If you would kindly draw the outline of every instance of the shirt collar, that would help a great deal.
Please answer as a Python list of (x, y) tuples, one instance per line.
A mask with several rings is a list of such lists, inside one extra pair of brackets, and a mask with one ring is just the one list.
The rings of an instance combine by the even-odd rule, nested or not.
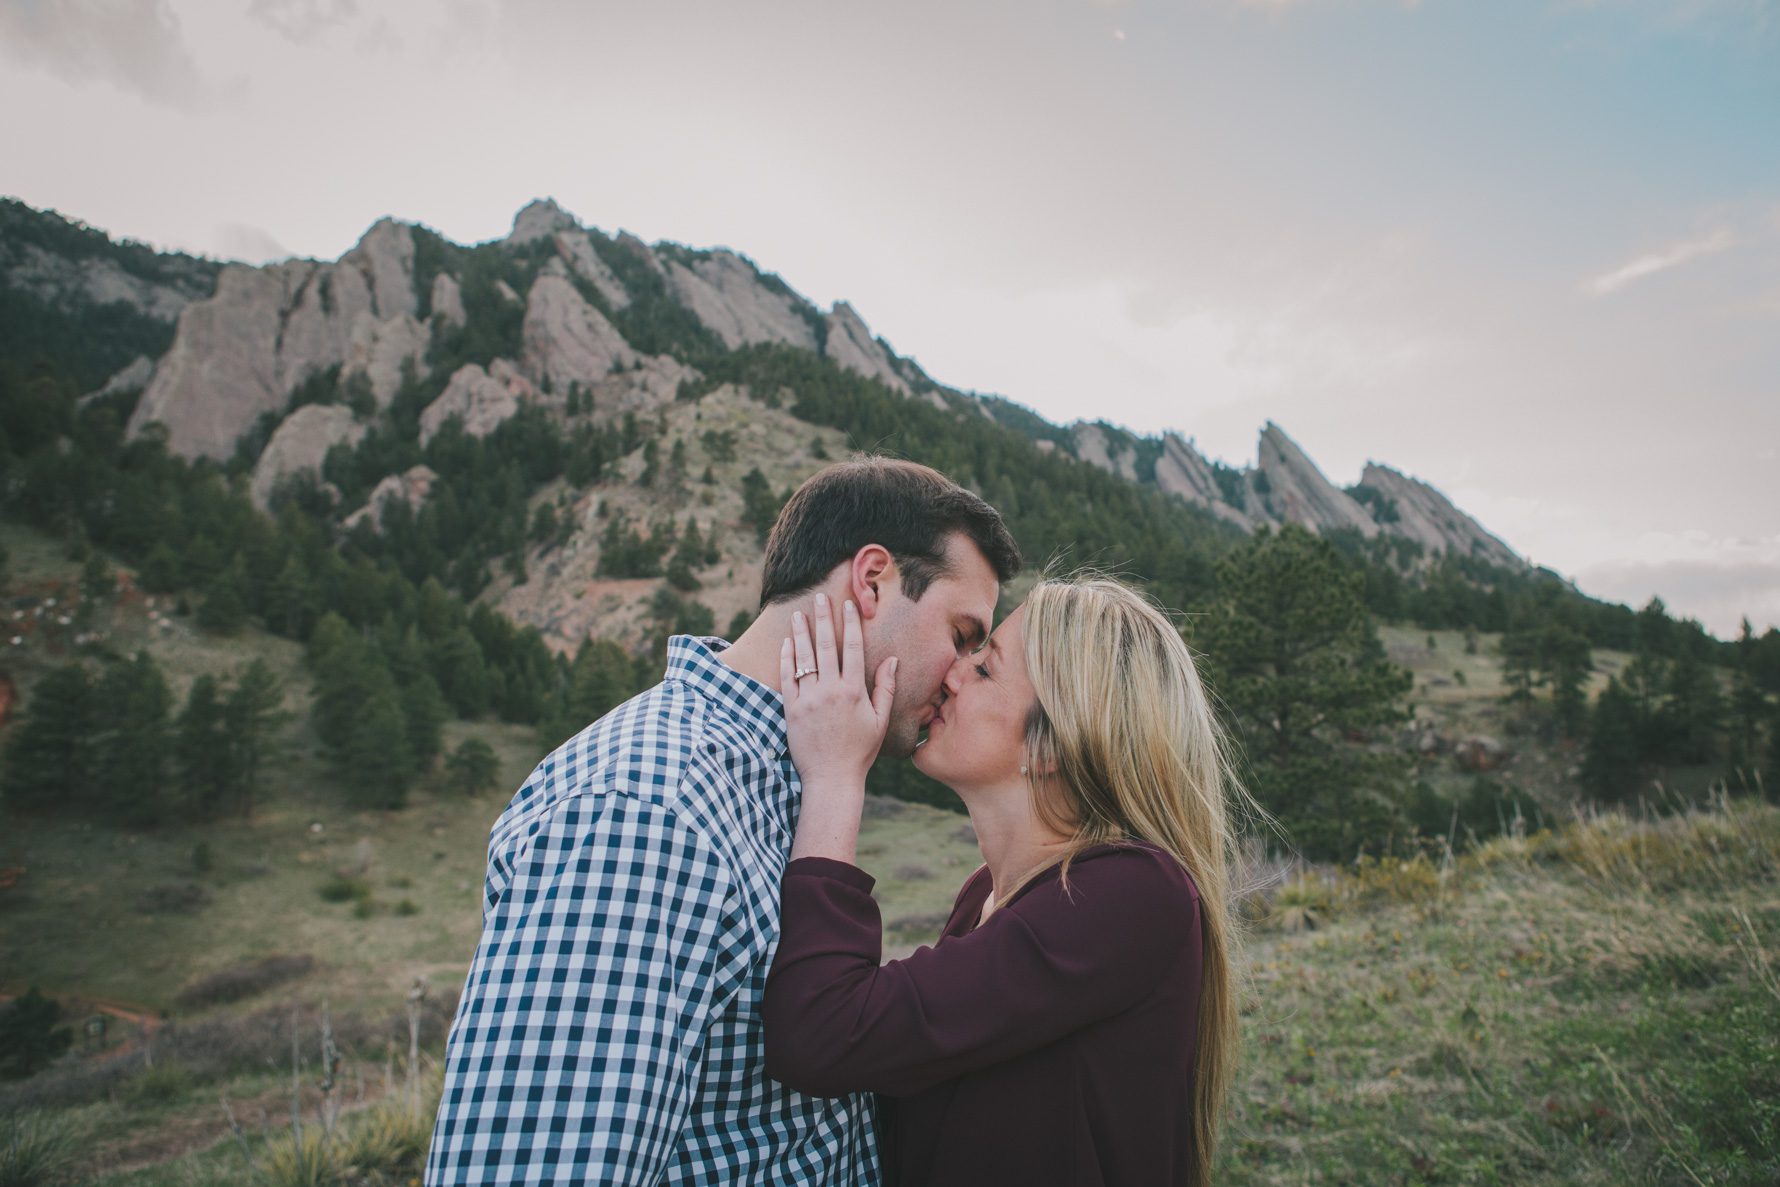
[(789, 752), (782, 697), (779, 692), (730, 667), (717, 656), (731, 645), (721, 638), (675, 635), (668, 639), (665, 680), (678, 680), (692, 687), (758, 739), (764, 749), (778, 758), (786, 758)]

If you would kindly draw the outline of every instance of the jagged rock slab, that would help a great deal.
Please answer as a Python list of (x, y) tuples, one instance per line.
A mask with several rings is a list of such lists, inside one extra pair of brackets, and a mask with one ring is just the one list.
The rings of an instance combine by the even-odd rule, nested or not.
[(429, 305), (432, 317), (438, 319), (447, 327), (461, 327), (467, 322), (467, 315), (463, 304), (460, 287), (456, 279), (448, 274), (441, 272), (435, 276), (430, 295)]
[(656, 411), (676, 399), (681, 383), (702, 378), (699, 371), (668, 356), (640, 356), (640, 365), (628, 370), (616, 371), (590, 389), (593, 411), (597, 419), (604, 420), (620, 417), (626, 412), (644, 413)]
[(187, 306), (180, 316), (173, 343), (133, 415), (128, 429), (133, 436), (152, 420), (167, 426), (169, 450), (183, 457), (228, 458), (241, 434), (264, 412), (280, 410), (292, 388), (316, 372), (345, 363), (351, 355), (355, 329), (364, 314), (384, 321), (416, 311), (412, 283), (413, 240), (410, 227), (385, 219), (371, 228), (356, 246), (333, 265), (291, 260), (261, 268), (234, 266), (222, 270), (213, 297)]
[(1156, 482), (1161, 489), (1180, 496), (1190, 502), (1209, 510), (1218, 516), (1247, 530), (1252, 530), (1259, 525), (1254, 518), (1227, 502), (1209, 463), (1196, 449), (1193, 444), (1176, 433), (1166, 432), (1163, 436), (1163, 451), (1156, 464)]
[(387, 505), (392, 499), (405, 502), (411, 511), (418, 512), (427, 501), (438, 478), (436, 472), (424, 465), (417, 465), (399, 475), (390, 475), (381, 480), (368, 497), (364, 506), (345, 518), (342, 527), (349, 532), (369, 519), (374, 527), (381, 528)]
[(905, 395), (910, 393), (909, 385), (897, 371), (889, 352), (873, 335), (851, 305), (838, 301), (825, 319), (826, 330), (824, 348), (825, 355), (837, 364), (880, 382)]
[(630, 302), (630, 295), (618, 278), (598, 255), (592, 245), (591, 238), (585, 231), (563, 231), (555, 233), (555, 243), (558, 255), (570, 270), (589, 282), (614, 311), (625, 308)]
[(5, 285), (41, 301), (65, 308), (72, 305), (105, 305), (122, 302), (144, 315), (163, 321), (173, 321), (191, 301), (203, 298), (210, 286), (208, 276), (195, 269), (188, 283), (157, 283), (129, 273), (112, 260), (100, 257), (72, 260), (29, 243), (0, 244)]
[(343, 380), (362, 373), (368, 380), (378, 409), (387, 408), (402, 383), (405, 371), (411, 363), (417, 377), (425, 377), (429, 371), (425, 358), (431, 339), (430, 330), (408, 313), (403, 313), (382, 321), (363, 313), (353, 325), (347, 358), (340, 373)]
[(538, 276), (530, 290), (522, 332), (522, 369), (538, 384), (559, 395), (567, 392), (571, 383), (589, 386), (603, 379), (616, 368), (630, 368), (639, 358), (615, 327), (589, 303), (563, 274), (546, 271)]
[(1257, 472), (1265, 478), (1268, 490), (1261, 498), (1262, 503), (1278, 521), (1297, 523), (1317, 532), (1340, 529), (1353, 529), (1368, 538), (1378, 535), (1379, 527), (1356, 500), (1332, 484), (1301, 449), (1275, 424), (1268, 422), (1260, 437)]
[(1135, 454), (1125, 442), (1113, 438), (1101, 425), (1091, 422), (1077, 422), (1070, 427), (1074, 454), (1082, 460), (1131, 481), (1136, 481)]
[(78, 402), (83, 405), (91, 401), (128, 391), (137, 391), (145, 388), (152, 379), (155, 368), (153, 361), (146, 356), (139, 355), (128, 364), (109, 377), (101, 387), (81, 397)]
[(1368, 463), (1358, 485), (1378, 493), (1394, 509), (1396, 520), (1382, 524), (1385, 531), (1415, 540), (1431, 554), (1446, 553), (1474, 557), (1507, 567), (1523, 567), (1525, 562), (1508, 546), (1455, 506), (1435, 488), (1378, 463)]
[(357, 444), (367, 430), (356, 422), (351, 409), (341, 405), (307, 405), (293, 412), (275, 431), (261, 455), (252, 476), (250, 494), (255, 505), (264, 510), (279, 482), (306, 470), (319, 471), (328, 451), (338, 444)]
[(667, 280), (677, 299), (732, 349), (749, 344), (778, 342), (815, 352), (818, 346), (814, 330), (791, 299), (763, 284), (751, 264), (731, 252), (717, 251), (697, 259), (691, 269), (677, 261), (667, 264)]
[(486, 436), (517, 411), (521, 403), (537, 398), (536, 388), (509, 360), (496, 359), (487, 371), (477, 364), (466, 364), (453, 373), (443, 393), (422, 412), (419, 424), (420, 444), (426, 445), (447, 420), (455, 416), (461, 419), (466, 434), (476, 437)]

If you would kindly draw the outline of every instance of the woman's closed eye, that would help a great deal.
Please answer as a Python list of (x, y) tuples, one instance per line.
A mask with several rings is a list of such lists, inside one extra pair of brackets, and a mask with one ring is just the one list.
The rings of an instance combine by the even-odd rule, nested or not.
[(981, 677), (985, 679), (989, 678), (990, 674), (987, 668), (984, 664), (978, 663), (973, 665), (974, 671)]

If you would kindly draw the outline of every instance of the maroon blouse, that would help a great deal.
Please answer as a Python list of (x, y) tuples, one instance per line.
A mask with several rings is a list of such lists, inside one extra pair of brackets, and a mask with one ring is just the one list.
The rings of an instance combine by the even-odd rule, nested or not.
[(881, 925), (869, 874), (842, 862), (812, 857), (790, 863), (782, 881), (782, 933), (762, 1003), (768, 1075), (794, 1089), (826, 1097), (864, 1089), (880, 1093), (880, 1137), (887, 1184), (939, 1186), (1008, 1183), (1031, 1185), (1161, 1184), (1185, 1182), (1193, 1155), (1191, 1113), (1203, 943), (1197, 889), (1167, 853), (1145, 844), (1095, 846), (1074, 859), (1065, 891), (1054, 868), (1033, 879), (979, 927), (976, 922), (992, 887), (986, 866), (966, 881), (937, 944), (881, 966)]

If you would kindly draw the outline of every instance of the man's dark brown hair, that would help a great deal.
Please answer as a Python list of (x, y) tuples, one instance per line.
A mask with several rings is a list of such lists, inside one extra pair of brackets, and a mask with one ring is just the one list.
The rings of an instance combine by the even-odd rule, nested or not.
[(997, 511), (981, 498), (923, 464), (869, 455), (837, 464), (812, 476), (791, 496), (780, 513), (767, 540), (761, 599), (765, 606), (815, 589), (837, 565), (852, 558), (861, 547), (875, 543), (887, 549), (897, 562), (903, 595), (917, 602), (934, 579), (947, 574), (945, 548), (948, 537), (957, 532), (970, 539), (1003, 583), (1017, 573), (1022, 565), (1019, 549)]

